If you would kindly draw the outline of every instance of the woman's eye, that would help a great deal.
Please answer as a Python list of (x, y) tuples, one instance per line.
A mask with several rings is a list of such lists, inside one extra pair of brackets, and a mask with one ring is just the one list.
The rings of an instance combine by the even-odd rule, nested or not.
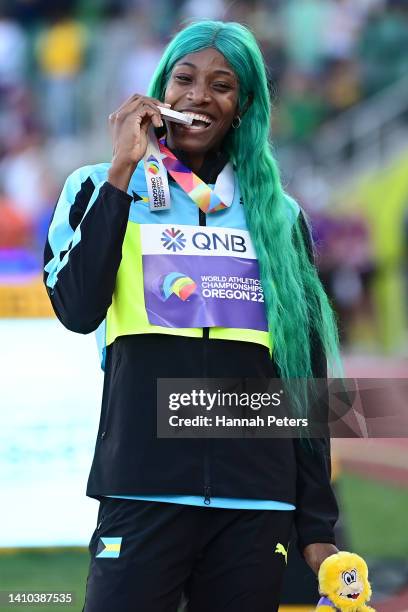
[[(177, 81), (186, 83), (191, 81), (192, 80), (190, 76), (184, 75), (175, 75), (174, 78)], [(221, 90), (226, 90), (230, 89), (230, 85), (226, 83), (220, 82), (218, 82), (213, 84), (214, 87)]]

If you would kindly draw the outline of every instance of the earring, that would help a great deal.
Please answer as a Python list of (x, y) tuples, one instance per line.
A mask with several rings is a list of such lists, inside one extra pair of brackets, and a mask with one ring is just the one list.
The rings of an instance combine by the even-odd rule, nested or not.
[[(236, 118), (235, 116), (231, 124), (234, 129), (238, 129), (239, 128), (241, 124), (241, 120), (240, 116), (237, 116)], [(238, 121), (234, 126), (234, 122), (237, 120)]]

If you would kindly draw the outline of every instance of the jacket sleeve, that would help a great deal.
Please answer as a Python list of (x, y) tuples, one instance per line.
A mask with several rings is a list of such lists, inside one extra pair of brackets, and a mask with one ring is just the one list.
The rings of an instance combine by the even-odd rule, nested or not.
[[(294, 440), (297, 463), (297, 495), (295, 515), (295, 522), (298, 538), (298, 547), (301, 553), (308, 544), (317, 543), (330, 543), (335, 544), (334, 527), (338, 517), (338, 508), (336, 498), (330, 482), (331, 472), (330, 439), (327, 426), (327, 435), (322, 438), (312, 438), (308, 440)], [(327, 378), (327, 367), (326, 358), (321, 344), (316, 335), (311, 339), (312, 367), (314, 378)], [(309, 230), (302, 212), (300, 212), (298, 220), (310, 259), (314, 264), (314, 256), (312, 242)], [(321, 401), (326, 402), (327, 397)]]
[(64, 326), (73, 331), (85, 334), (96, 330), (105, 317), (112, 300), (116, 277), (122, 255), (122, 245), (126, 230), (131, 197), (104, 180), (100, 180), (104, 176), (91, 171), (95, 167), (85, 167), (78, 170), (68, 177), (54, 211), (50, 225), (44, 253), (44, 282), (55, 313)]

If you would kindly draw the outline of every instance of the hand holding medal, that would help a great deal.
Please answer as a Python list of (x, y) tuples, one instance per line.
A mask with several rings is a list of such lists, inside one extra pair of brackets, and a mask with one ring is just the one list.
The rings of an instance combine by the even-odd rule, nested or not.
[(148, 142), (148, 130), (151, 125), (158, 128), (162, 127), (163, 123), (158, 105), (165, 107), (172, 106), (154, 98), (134, 94), (109, 116), (109, 123), (111, 130), (113, 146), (113, 152), (112, 165), (109, 172), (108, 179), (110, 183), (121, 190), (126, 191), (131, 177), (137, 165), (145, 154)]

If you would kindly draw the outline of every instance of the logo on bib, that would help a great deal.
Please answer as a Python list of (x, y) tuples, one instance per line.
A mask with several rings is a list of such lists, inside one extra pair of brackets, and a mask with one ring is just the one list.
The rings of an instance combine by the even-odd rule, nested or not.
[(160, 293), (162, 298), (166, 300), (173, 294), (175, 295), (184, 302), (195, 292), (197, 285), (193, 279), (180, 272), (173, 272), (166, 275), (160, 279)]
[(183, 232), (181, 230), (173, 228), (168, 228), (162, 232), (161, 241), (163, 245), (166, 249), (174, 252), (179, 251), (184, 249), (186, 245), (186, 239)]

